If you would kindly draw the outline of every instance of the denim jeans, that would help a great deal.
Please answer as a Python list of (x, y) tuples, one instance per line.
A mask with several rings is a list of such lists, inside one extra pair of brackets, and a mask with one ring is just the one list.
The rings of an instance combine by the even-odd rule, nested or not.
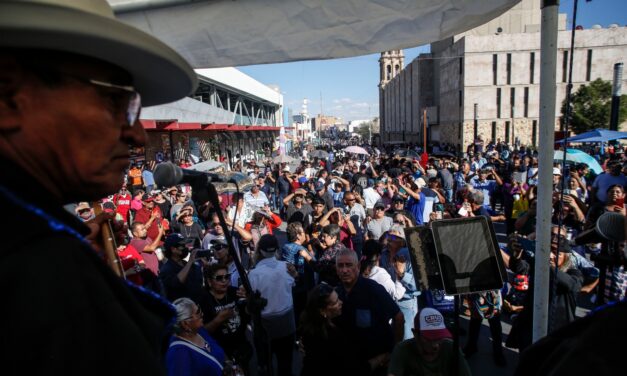
[(414, 337), (412, 330), (414, 327), (414, 316), (418, 313), (418, 309), (417, 298), (415, 297), (410, 299), (398, 301), (397, 304), (404, 316), (404, 340), (415, 338)]

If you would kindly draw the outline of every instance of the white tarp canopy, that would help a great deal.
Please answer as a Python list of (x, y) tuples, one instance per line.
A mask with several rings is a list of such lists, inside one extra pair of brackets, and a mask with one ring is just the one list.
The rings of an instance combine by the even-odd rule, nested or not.
[(176, 50), (195, 68), (234, 66), (318, 59), (329, 59), (356, 56), (418, 46), (444, 39), (483, 24), (507, 11), (521, 0), (235, 0), (108, 0), (120, 19), (156, 36)]

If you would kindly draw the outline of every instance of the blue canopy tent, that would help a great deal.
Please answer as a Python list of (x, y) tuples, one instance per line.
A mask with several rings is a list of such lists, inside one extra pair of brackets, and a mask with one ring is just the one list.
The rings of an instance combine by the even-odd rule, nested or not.
[[(622, 139), (627, 138), (627, 132), (612, 131), (607, 129), (597, 128), (597, 129), (583, 133), (567, 139), (566, 138), (567, 142), (591, 143), (596, 142), (605, 142), (613, 140)], [(562, 143), (566, 140), (562, 139), (555, 142), (557, 143)]]
[[(580, 150), (576, 149), (567, 149), (566, 154), (566, 161), (574, 164), (579, 163), (585, 163), (592, 170), (597, 174), (601, 174), (603, 172), (603, 168), (601, 166), (598, 161), (588, 154)], [(563, 151), (558, 150), (554, 152), (554, 161), (562, 161), (564, 157)]]

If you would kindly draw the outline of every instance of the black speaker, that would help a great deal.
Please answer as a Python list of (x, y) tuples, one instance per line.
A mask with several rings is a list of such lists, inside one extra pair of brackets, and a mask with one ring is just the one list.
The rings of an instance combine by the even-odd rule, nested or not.
[(476, 217), (434, 221), (431, 225), (431, 229), (424, 226), (404, 229), (412, 260), (412, 264), (417, 285), (423, 290), (432, 289), (443, 289), (447, 295), (465, 294), (490, 290), (501, 289), (507, 276), (492, 223), (488, 218), (481, 216)]

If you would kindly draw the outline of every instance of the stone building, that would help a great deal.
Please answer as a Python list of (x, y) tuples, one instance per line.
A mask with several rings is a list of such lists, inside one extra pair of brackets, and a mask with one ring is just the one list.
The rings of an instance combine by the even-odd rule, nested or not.
[(311, 122), (313, 130), (317, 132), (323, 132), (334, 126), (340, 125), (343, 123), (341, 118), (333, 116), (317, 114), (315, 118), (311, 118)]
[[(431, 44), (431, 53), (420, 55), (381, 88), (380, 107), (382, 141), (422, 141), (423, 119), (426, 110), (428, 139), (465, 147), (479, 136), (485, 141), (501, 139), (512, 143), (518, 139), (521, 144), (537, 145), (539, 130), (540, 30), (540, 0), (524, 0), (496, 19), (465, 33)], [(614, 64), (624, 60), (627, 55), (627, 28), (613, 25), (607, 28), (596, 27), (576, 31), (573, 70), (573, 93), (582, 85), (599, 78), (612, 81)], [(571, 31), (566, 29), (566, 15), (561, 13), (559, 21), (555, 123), (558, 130), (561, 104), (566, 94)]]

